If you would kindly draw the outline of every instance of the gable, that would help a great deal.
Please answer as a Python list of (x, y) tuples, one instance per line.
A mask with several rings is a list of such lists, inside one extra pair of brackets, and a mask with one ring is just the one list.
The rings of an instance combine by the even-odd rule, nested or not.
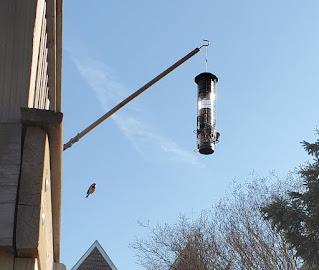
[(102, 247), (97, 240), (92, 245), (81, 258), (75, 265), (72, 269), (73, 270), (117, 270), (117, 269)]

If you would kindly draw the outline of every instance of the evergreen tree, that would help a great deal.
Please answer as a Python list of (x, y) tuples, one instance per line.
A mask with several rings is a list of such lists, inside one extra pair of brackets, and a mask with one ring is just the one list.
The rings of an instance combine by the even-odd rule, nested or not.
[(296, 252), (296, 256), (301, 257), (307, 266), (307, 269), (319, 269), (319, 138), (315, 143), (301, 142), (304, 148), (313, 159), (313, 163), (308, 162), (299, 169), (298, 173), (303, 183), (304, 187), (304, 191), (298, 191), (288, 192), (286, 197), (277, 197), (268, 205), (262, 208), (261, 210), (266, 220), (270, 220), (274, 228), (275, 228), (283, 234), (286, 240)]

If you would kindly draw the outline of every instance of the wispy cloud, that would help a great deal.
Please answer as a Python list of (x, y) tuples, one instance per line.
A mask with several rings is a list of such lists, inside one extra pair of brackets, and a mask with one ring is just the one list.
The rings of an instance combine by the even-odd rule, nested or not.
[[(112, 117), (120, 129), (125, 135), (134, 147), (141, 155), (145, 155), (152, 151), (162, 155), (165, 160), (169, 160), (173, 162), (195, 165), (196, 166), (201, 166), (200, 162), (193, 152), (188, 152), (171, 139), (163, 135), (155, 128), (141, 120), (137, 114), (131, 113), (128, 115), (121, 113), (122, 114), (117, 114)], [(81, 54), (81, 58), (77, 57), (70, 50), (69, 53), (77, 69), (81, 75), (86, 81), (103, 107), (105, 111), (110, 110), (110, 104), (116, 104), (128, 95), (128, 89), (122, 84), (117, 81), (113, 74), (112, 69), (103, 62)]]

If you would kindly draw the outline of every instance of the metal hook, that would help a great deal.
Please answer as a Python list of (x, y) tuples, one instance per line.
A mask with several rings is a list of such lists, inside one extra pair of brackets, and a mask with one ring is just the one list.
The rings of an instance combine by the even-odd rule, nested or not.
[(202, 40), (207, 42), (207, 44), (203, 44), (199, 49), (200, 49), (205, 46), (206, 48), (206, 60), (205, 58), (206, 62), (206, 71), (207, 73), (208, 65), (208, 55), (207, 48), (210, 44), (209, 40)]
[(200, 46), (199, 50), (200, 49), (205, 46), (209, 46), (210, 45), (210, 41), (208, 40), (202, 40), (207, 42), (207, 44), (203, 44), (202, 46)]

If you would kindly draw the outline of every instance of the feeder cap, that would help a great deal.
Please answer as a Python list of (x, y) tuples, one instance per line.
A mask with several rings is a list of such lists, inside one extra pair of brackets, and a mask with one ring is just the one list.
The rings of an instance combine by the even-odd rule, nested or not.
[(209, 72), (204, 72), (200, 74), (195, 77), (195, 82), (198, 84), (201, 79), (203, 78), (207, 79), (216, 80), (217, 83), (218, 81), (217, 75), (216, 77), (214, 74), (213, 74)]
[(214, 150), (212, 149), (200, 149), (199, 152), (204, 155), (209, 155), (214, 153)]

